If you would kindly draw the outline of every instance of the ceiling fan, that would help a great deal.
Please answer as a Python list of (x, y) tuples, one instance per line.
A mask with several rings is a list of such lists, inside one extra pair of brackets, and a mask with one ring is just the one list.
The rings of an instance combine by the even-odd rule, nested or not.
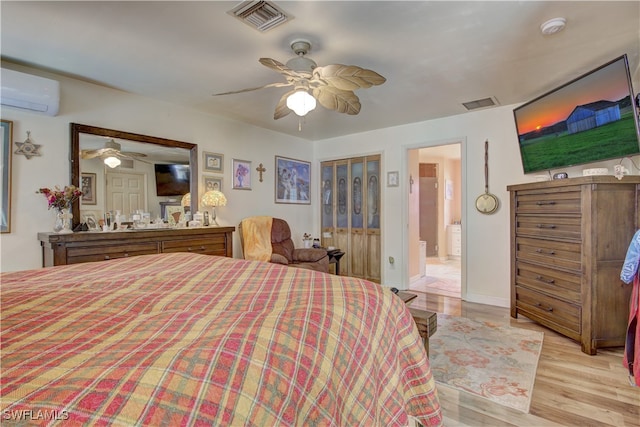
[(269, 58), (260, 58), (259, 63), (280, 73), (285, 77), (286, 82), (274, 83), (235, 91), (213, 94), (217, 96), (241, 93), (272, 87), (294, 87), (282, 96), (275, 109), (274, 120), (287, 116), (292, 110), (299, 116), (303, 116), (309, 111), (315, 108), (316, 100), (325, 108), (354, 116), (360, 112), (361, 106), (359, 98), (355, 95), (354, 90), (383, 84), (387, 79), (374, 71), (351, 65), (336, 64), (324, 66), (319, 66), (311, 59), (305, 56), (311, 48), (311, 43), (307, 40), (294, 40), (291, 44), (291, 48), (297, 56), (284, 64)]
[(81, 150), (81, 159), (91, 159), (99, 157), (105, 159), (105, 160), (111, 157), (122, 159), (128, 159), (146, 162), (140, 158), (146, 157), (146, 154), (134, 152), (128, 152), (122, 151), (121, 144), (117, 143), (114, 139), (110, 139), (105, 143), (103, 148), (98, 149), (86, 150)]

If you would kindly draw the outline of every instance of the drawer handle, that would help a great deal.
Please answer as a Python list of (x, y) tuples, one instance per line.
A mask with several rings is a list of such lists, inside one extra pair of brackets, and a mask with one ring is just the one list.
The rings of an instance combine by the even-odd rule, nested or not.
[(553, 279), (546, 279), (542, 276), (538, 275), (537, 277), (536, 275), (536, 280), (546, 283), (550, 284), (554, 284), (555, 282), (555, 280)]
[(536, 205), (540, 206), (545, 205), (555, 205), (556, 202), (554, 201), (538, 201), (537, 200)]
[[(196, 249), (196, 251), (204, 251), (207, 249), (203, 246), (200, 246), (202, 247)], [(191, 252), (195, 250), (191, 247), (188, 247), (187, 250), (189, 252)]]
[(555, 229), (556, 227), (556, 225), (552, 224), (546, 225), (548, 224), (537, 224), (536, 227), (541, 229), (546, 228), (551, 229)]
[(128, 252), (122, 255), (124, 256), (118, 257), (110, 257), (109, 255), (105, 255), (104, 260), (110, 260), (114, 259), (125, 258), (129, 256)]
[(541, 306), (543, 305), (541, 303), (537, 303), (536, 305), (537, 307), (542, 308), (546, 311), (551, 312), (553, 312), (553, 307), (549, 307), (545, 308)]
[(545, 254), (545, 253), (549, 255), (555, 255), (555, 251), (553, 250), (548, 251), (546, 252), (542, 249), (538, 248), (537, 250), (536, 248), (536, 252), (540, 254)]

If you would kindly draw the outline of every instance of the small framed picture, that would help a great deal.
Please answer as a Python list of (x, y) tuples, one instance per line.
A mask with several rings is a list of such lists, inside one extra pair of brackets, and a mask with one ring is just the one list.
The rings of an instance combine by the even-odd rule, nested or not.
[(203, 182), (205, 190), (205, 192), (210, 191), (223, 191), (223, 177), (203, 176)]
[(387, 173), (387, 187), (395, 187), (399, 186), (399, 172), (397, 171), (392, 171)]
[(217, 153), (203, 152), (204, 162), (203, 161), (204, 166), (203, 170), (206, 172), (223, 173), (224, 169), (224, 155)]
[(232, 183), (233, 181), (232, 189), (251, 190), (251, 183), (252, 173), (251, 162), (245, 160), (233, 159), (232, 164)]
[(87, 214), (89, 215), (84, 215), (84, 221), (89, 231), (94, 231), (99, 230), (98, 222), (95, 216), (91, 214)]
[(81, 173), (81, 190), (83, 194), (81, 198), (82, 205), (97, 205), (96, 192), (96, 173)]
[(310, 204), (310, 190), (311, 184), (310, 180), (311, 174), (311, 164), (310, 162), (275, 156), (275, 163), (276, 176), (275, 187), (275, 203), (303, 204)]
[(81, 210), (81, 216), (82, 220), (87, 226), (89, 231), (96, 231), (100, 230), (100, 222), (98, 218), (102, 218), (100, 212), (89, 210)]
[(450, 180), (445, 180), (445, 199), (448, 200), (452, 200), (453, 198), (454, 185), (452, 181)]

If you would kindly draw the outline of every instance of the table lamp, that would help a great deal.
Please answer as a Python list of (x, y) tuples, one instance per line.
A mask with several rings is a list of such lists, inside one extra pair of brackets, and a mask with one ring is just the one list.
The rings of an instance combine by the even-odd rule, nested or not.
[[(191, 197), (190, 193), (186, 193), (182, 198), (180, 203), (184, 213), (184, 216), (187, 220), (191, 217), (187, 218), (187, 214), (191, 215)], [(183, 217), (182, 213), (178, 218)], [(178, 221), (178, 219), (176, 219), (176, 224)]]
[(226, 206), (227, 202), (225, 195), (221, 192), (216, 190), (212, 190), (206, 192), (202, 197), (201, 202), (204, 207), (212, 207), (212, 215), (211, 215), (213, 223), (217, 226), (219, 225), (216, 220), (215, 208), (219, 206)]
[(190, 207), (191, 203), (191, 198), (190, 193), (185, 193), (181, 200), (181, 206), (184, 207)]

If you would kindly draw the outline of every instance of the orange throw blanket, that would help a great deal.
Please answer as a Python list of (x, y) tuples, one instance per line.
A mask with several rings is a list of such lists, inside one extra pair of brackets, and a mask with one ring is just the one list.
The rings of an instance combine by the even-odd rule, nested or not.
[(257, 216), (248, 218), (242, 220), (242, 225), (244, 258), (248, 260), (256, 260), (270, 262), (272, 252), (271, 239), (272, 217), (268, 216)]

